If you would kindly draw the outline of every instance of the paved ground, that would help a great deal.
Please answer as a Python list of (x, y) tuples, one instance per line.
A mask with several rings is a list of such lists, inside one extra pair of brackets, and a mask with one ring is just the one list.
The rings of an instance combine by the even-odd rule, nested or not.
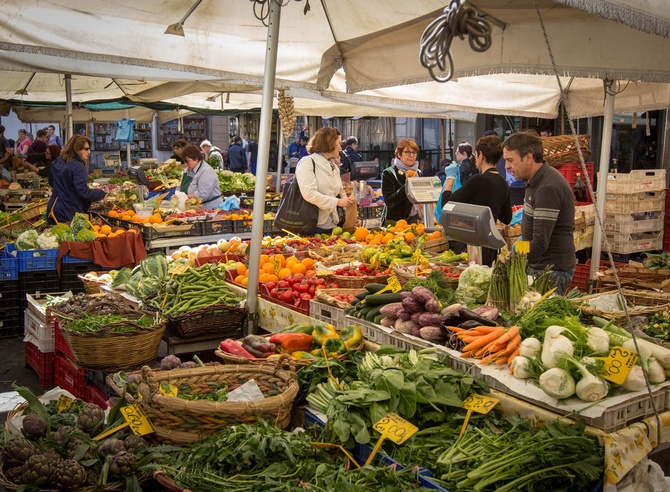
[[(38, 376), (34, 370), (29, 367), (25, 367), (24, 360), (24, 346), (23, 337), (14, 337), (12, 338), (0, 339), (0, 351), (2, 355), (0, 359), (0, 394), (8, 392), (14, 391), (11, 386), (15, 382), (19, 385), (26, 386), (38, 396), (44, 393), (45, 389), (40, 385)], [(4, 424), (6, 416), (6, 411), (0, 414), (0, 423)]]

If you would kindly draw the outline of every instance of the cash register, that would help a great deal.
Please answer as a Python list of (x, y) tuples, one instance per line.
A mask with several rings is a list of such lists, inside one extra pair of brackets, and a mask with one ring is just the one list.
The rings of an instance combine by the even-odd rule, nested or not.
[(366, 196), (367, 184), (367, 180), (375, 178), (379, 175), (380, 169), (379, 163), (376, 161), (360, 161), (358, 162), (351, 163), (350, 170), (350, 179), (359, 182), (359, 197), (361, 198)]
[(489, 207), (455, 202), (448, 202), (444, 205), (441, 215), (441, 220), (445, 234), (451, 239), (465, 243), (467, 247), (468, 261), (473, 261), (478, 264), (482, 264), (482, 247), (501, 249), (506, 243), (504, 239), (496, 227), (493, 215)]

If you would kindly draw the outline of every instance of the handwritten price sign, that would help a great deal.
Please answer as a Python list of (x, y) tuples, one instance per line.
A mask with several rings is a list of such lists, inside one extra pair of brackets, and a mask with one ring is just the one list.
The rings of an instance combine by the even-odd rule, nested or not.
[(399, 445), (404, 443), (406, 441), (419, 430), (416, 426), (405, 420), (395, 413), (390, 413), (373, 425), (373, 428), (379, 432), (385, 438), (390, 440)]
[(121, 408), (120, 410), (124, 418), (134, 434), (140, 436), (141, 436), (155, 432), (155, 428), (146, 415), (141, 406), (137, 405), (130, 405)]
[(396, 275), (391, 275), (388, 280), (388, 285), (377, 292), (376, 294), (381, 294), (390, 290), (390, 291), (395, 292), (393, 293), (398, 292), (402, 290), (402, 286), (399, 281)]
[(499, 401), (499, 399), (482, 395), (476, 394), (472, 394), (465, 399), (463, 403), (464, 407), (465, 408), (474, 412), (485, 414), (489, 413), (495, 406)]
[(190, 267), (187, 263), (173, 261), (168, 270), (168, 273), (173, 274), (182, 274), (187, 271)]
[(607, 356), (599, 359), (604, 361), (604, 364), (600, 374), (603, 378), (617, 384), (623, 384), (632, 368), (635, 364), (638, 358), (637, 354), (633, 351), (625, 349), (619, 346), (615, 346)]

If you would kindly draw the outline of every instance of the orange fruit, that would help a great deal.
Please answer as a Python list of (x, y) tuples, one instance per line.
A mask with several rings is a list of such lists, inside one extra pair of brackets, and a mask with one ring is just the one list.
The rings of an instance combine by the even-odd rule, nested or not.
[(267, 282), (276, 282), (280, 279), (279, 278), (277, 275), (273, 274), (270, 274), (269, 273)]
[(425, 231), (425, 226), (422, 224), (418, 224), (415, 229), (416, 234), (418, 234), (419, 235), (424, 233)]
[(375, 237), (375, 235), (371, 233), (366, 236), (365, 241), (366, 243), (370, 243)]
[(262, 266), (262, 271), (266, 273), (270, 274), (274, 273), (274, 266), (272, 262), (270, 261), (269, 261)]
[(268, 262), (270, 259), (268, 255), (262, 254), (260, 256), (260, 264), (261, 266)]
[(394, 239), (396, 237), (391, 233), (386, 233), (388, 234), (384, 235), (381, 241), (382, 244), (386, 244), (390, 241)]
[(158, 224), (163, 222), (162, 216), (159, 214), (153, 214), (149, 219), (150, 223), (153, 223)]
[(364, 227), (360, 227), (355, 230), (354, 236), (357, 242), (364, 242), (370, 233), (368, 229)]
[(396, 227), (407, 227), (408, 224), (406, 220), (405, 219), (401, 219), (396, 222)]
[[(248, 268), (246, 265), (242, 264), (240, 264), (237, 269), (238, 276), (239, 275), (244, 275), (248, 272)], [(268, 271), (267, 273), (269, 273)]]
[(243, 277), (240, 283), (244, 286), (248, 286), (249, 279), (247, 278), (249, 277)]
[(238, 284), (242, 284), (242, 281), (246, 278), (242, 275), (237, 275), (234, 280), (234, 282)]
[(404, 234), (404, 240), (406, 243), (410, 243), (412, 240), (416, 238), (415, 234), (411, 232), (408, 232)]
[(297, 263), (293, 265), (292, 269), (291, 269), (293, 274), (305, 274), (307, 270), (306, 266), (301, 263)]
[(279, 279), (282, 279), (292, 274), (293, 273), (291, 269), (286, 268), (282, 268), (278, 273), (277, 275)]
[(289, 257), (286, 261), (285, 266), (288, 268), (292, 268), (294, 264), (295, 265), (299, 263), (299, 261), (297, 258), (293, 257)]
[(313, 269), (317, 261), (311, 258), (308, 257), (301, 260), (301, 264), (305, 266), (307, 270), (309, 270)]
[(436, 230), (430, 234), (429, 239), (439, 239), (444, 236), (443, 235), (442, 231), (438, 231)]
[(119, 215), (119, 213), (118, 212), (114, 210), (110, 210), (108, 213), (108, 216), (111, 217), (118, 217)]
[(106, 235), (110, 234), (112, 231), (111, 227), (108, 225), (104, 225), (100, 228), (99, 232)]
[(260, 283), (264, 283), (271, 281), (269, 280), (270, 274), (264, 272), (260, 274), (259, 279)]

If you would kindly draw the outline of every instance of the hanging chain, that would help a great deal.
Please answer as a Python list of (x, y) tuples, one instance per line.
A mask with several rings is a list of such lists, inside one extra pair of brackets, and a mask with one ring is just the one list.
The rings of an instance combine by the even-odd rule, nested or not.
[[(452, 57), (450, 51), (451, 44), (455, 36), (464, 39), (467, 35), (470, 48), (476, 52), (483, 52), (489, 49), (492, 43), (491, 34), (492, 30), (489, 21), (483, 18), (474, 7), (461, 4), (461, 0), (451, 0), (450, 4), (444, 9), (443, 13), (428, 25), (422, 35), (420, 43), (420, 60), (423, 67), (427, 68), (432, 78), (438, 82), (448, 82), (453, 76), (454, 69)], [(446, 76), (441, 76), (435, 73), (435, 67), (442, 72), (447, 72)]]
[[(268, 19), (270, 7), (270, 3), (273, 2), (280, 7), (284, 7), (288, 5), (292, 0), (250, 0), (253, 4), (253, 8), (254, 16), (263, 23), (264, 26), (268, 27)], [(311, 9), (309, 2), (309, 0), (306, 0), (306, 2), (303, 13), (306, 15)], [(294, 0), (298, 2), (302, 0), (300, 0)]]

